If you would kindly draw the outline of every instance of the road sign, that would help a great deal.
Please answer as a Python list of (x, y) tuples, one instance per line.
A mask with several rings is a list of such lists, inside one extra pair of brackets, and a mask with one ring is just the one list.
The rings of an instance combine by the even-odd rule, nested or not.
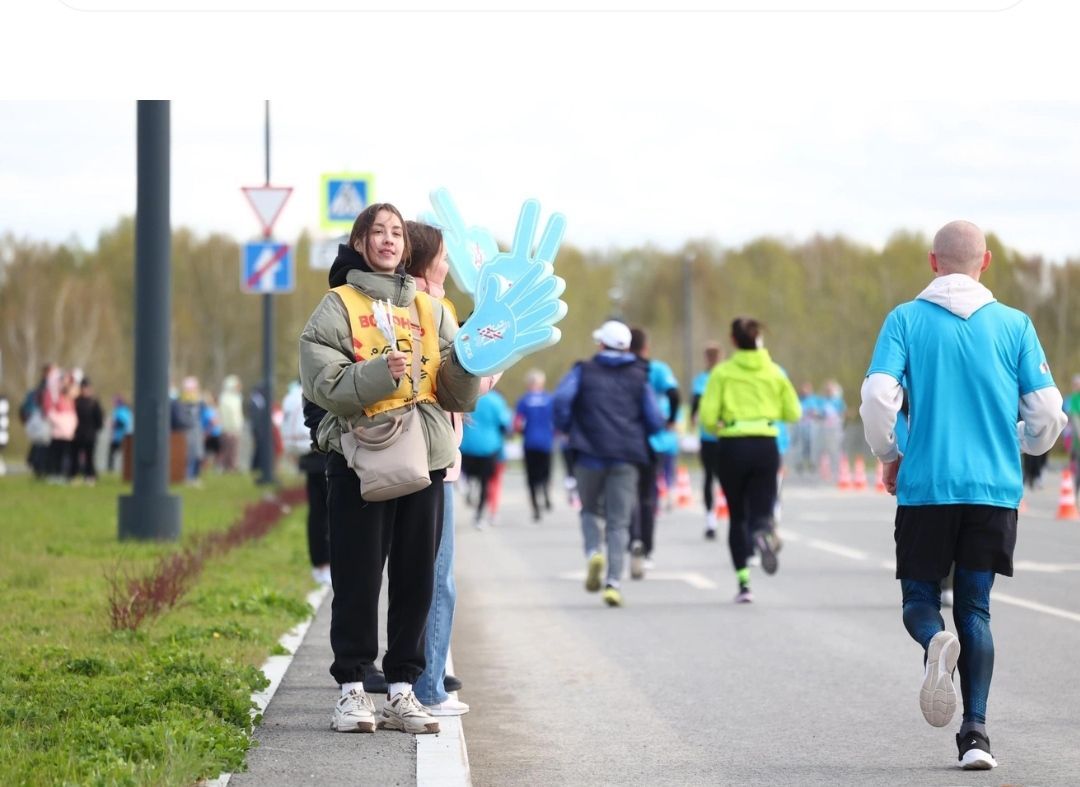
[(295, 271), (292, 250), (288, 245), (282, 243), (266, 242), (245, 243), (242, 255), (240, 290), (246, 293), (281, 293), (292, 292), (295, 287)]
[(374, 177), (371, 173), (331, 173), (322, 175), (320, 195), (321, 215), (321, 226), (328, 230), (348, 231), (359, 213), (372, 202)]
[(324, 239), (313, 239), (310, 244), (309, 259), (309, 268), (315, 270), (324, 269), (329, 271), (337, 256), (340, 244), (348, 244), (348, 235)]
[(264, 236), (270, 236), (274, 224), (280, 212), (292, 191), (291, 187), (258, 186), (260, 187), (242, 187), (242, 191), (255, 211), (263, 227)]

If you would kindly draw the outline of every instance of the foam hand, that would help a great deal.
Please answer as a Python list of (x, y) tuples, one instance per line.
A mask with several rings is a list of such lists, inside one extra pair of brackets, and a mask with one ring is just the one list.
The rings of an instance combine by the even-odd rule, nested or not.
[(485, 264), (499, 253), (497, 242), (489, 231), (479, 226), (466, 226), (463, 219), (447, 189), (440, 188), (431, 192), (430, 199), (435, 213), (421, 213), (420, 221), (441, 228), (449, 262), (449, 271), (457, 286), (472, 297), (475, 302), (480, 269)]
[(539, 222), (539, 203), (533, 199), (523, 203), (511, 251), (497, 255), (481, 269), (474, 312), (458, 333), (455, 342), (458, 360), (465, 369), (474, 375), (485, 376), (504, 371), (525, 355), (559, 342), (562, 333), (553, 325), (564, 317), (568, 307), (559, 297), (565, 289), (565, 281), (553, 273), (552, 261), (556, 256), (565, 227), (565, 218), (557, 213), (550, 218), (535, 253), (530, 250)]

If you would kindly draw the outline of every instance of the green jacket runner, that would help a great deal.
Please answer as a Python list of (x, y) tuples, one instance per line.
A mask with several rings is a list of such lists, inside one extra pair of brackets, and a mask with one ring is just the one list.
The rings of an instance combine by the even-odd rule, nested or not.
[(721, 437), (778, 436), (777, 421), (796, 422), (801, 418), (801, 408), (796, 391), (783, 370), (773, 362), (766, 349), (736, 350), (730, 358), (714, 367), (709, 376), (700, 404), (700, 417), (702, 428), (708, 433)]

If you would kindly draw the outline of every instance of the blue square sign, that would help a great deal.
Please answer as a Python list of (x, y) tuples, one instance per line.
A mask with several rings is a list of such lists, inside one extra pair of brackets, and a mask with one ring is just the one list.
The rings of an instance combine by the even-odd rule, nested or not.
[(292, 292), (295, 288), (295, 270), (292, 251), (288, 244), (269, 242), (246, 243), (243, 249), (241, 272), (241, 291), (248, 293), (283, 293)]
[(334, 173), (322, 175), (321, 202), (321, 224), (324, 229), (333, 230), (346, 230), (350, 229), (358, 214), (372, 202), (373, 176), (366, 173)]

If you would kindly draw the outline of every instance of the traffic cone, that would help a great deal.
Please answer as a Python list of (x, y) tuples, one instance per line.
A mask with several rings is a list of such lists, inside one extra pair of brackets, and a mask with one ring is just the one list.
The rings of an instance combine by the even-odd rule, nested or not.
[(839, 462), (839, 471), (838, 488), (842, 490), (848, 490), (852, 489), (852, 480), (848, 461), (846, 455), (841, 454)]
[(681, 465), (677, 467), (676, 479), (675, 502), (677, 507), (682, 508), (686, 508), (691, 506), (693, 502), (693, 496), (688, 468)]
[(883, 463), (878, 459), (877, 466), (875, 490), (879, 493), (885, 493), (886, 491), (883, 474)]
[(657, 499), (658, 505), (664, 503), (667, 497), (668, 491), (665, 478), (663, 474), (659, 473), (656, 480), (657, 486)]
[(1026, 502), (1026, 497), (1022, 497), (1018, 509), (1018, 513), (1026, 513), (1028, 510), (1028, 506)]
[(727, 500), (722, 488), (723, 487), (718, 487), (718, 495), (715, 507), (715, 513), (718, 520), (729, 518), (730, 513)]
[(1070, 469), (1066, 467), (1062, 474), (1059, 496), (1058, 510), (1056, 516), (1057, 520), (1080, 520), (1080, 513), (1077, 508)]
[(864, 456), (861, 453), (856, 455), (854, 466), (854, 471), (853, 486), (855, 490), (864, 491), (867, 489), (867, 482)]

